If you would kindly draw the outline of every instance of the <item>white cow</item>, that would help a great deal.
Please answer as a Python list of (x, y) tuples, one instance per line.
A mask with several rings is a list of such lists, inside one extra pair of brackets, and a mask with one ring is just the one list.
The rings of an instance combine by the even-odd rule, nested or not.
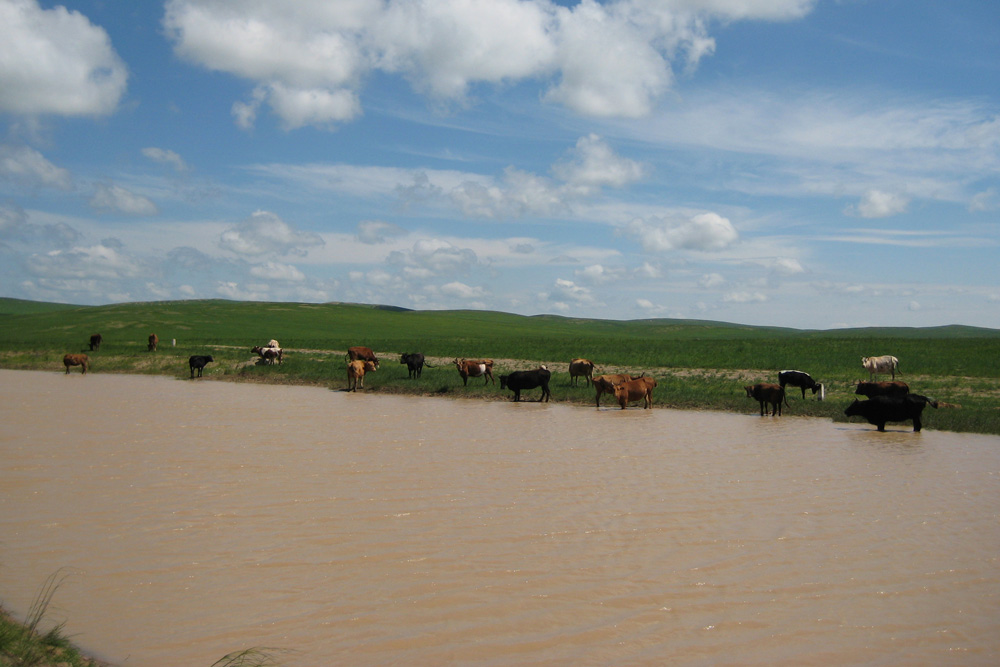
[(900, 372), (898, 366), (898, 359), (890, 355), (883, 355), (876, 357), (862, 357), (862, 365), (870, 374), (871, 379), (876, 379), (879, 373), (891, 372), (893, 381), (896, 373)]

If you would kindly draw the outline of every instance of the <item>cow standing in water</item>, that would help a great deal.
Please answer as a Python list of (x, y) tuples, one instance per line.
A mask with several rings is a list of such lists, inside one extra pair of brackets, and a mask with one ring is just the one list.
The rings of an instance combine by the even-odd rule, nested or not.
[(885, 431), (885, 422), (897, 422), (912, 421), (914, 433), (922, 430), (921, 414), (924, 408), (928, 404), (937, 409), (938, 403), (928, 397), (916, 394), (908, 394), (902, 397), (896, 396), (877, 396), (864, 401), (856, 400), (845, 410), (845, 416), (860, 416), (864, 418), (871, 424), (876, 425), (878, 431)]
[(770, 416), (780, 416), (782, 409), (782, 400), (787, 405), (784, 388), (777, 384), (769, 383), (760, 383), (753, 385), (744, 387), (747, 396), (759, 401), (761, 417), (767, 415), (767, 405), (770, 404), (771, 408)]

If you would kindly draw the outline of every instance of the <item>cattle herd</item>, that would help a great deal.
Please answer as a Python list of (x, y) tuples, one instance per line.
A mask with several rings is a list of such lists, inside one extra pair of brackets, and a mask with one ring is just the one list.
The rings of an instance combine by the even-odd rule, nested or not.
[[(897, 357), (885, 355), (876, 357), (861, 357), (862, 368), (869, 372), (869, 381), (857, 380), (853, 392), (866, 400), (855, 399), (845, 410), (845, 415), (862, 417), (883, 432), (887, 422), (913, 421), (913, 431), (920, 431), (922, 410), (928, 405), (936, 409), (940, 403), (928, 397), (911, 392), (907, 383), (894, 379), (897, 373), (901, 374)], [(616, 374), (594, 375), (595, 364), (588, 359), (577, 358), (570, 361), (568, 368), (571, 386), (581, 378), (596, 391), (595, 404), (599, 409), (602, 394), (610, 394), (623, 410), (631, 403), (642, 401), (644, 410), (651, 408), (656, 379), (644, 375)], [(782, 406), (789, 407), (786, 388), (799, 388), (803, 400), (808, 389), (820, 401), (825, 399), (826, 387), (801, 370), (783, 370), (778, 373), (778, 383), (765, 382), (744, 386), (747, 397), (758, 401), (761, 416), (781, 416)], [(513, 371), (499, 376), (501, 389), (513, 391), (513, 402), (520, 402), (522, 391), (541, 388), (540, 402), (549, 402), (551, 372), (544, 364), (537, 369)], [(347, 349), (347, 392), (364, 389), (364, 375), (377, 371), (380, 362), (370, 347), (354, 346)], [(466, 387), (470, 378), (483, 378), (484, 384), (496, 383), (493, 360), (456, 358), (452, 361)], [(270, 365), (283, 362), (284, 353), (277, 340), (272, 339), (266, 345), (251, 347), (251, 353), (259, 357), (258, 364)], [(407, 366), (409, 379), (420, 378), (424, 367), (434, 368), (421, 353), (404, 353), (399, 363)], [(69, 353), (62, 358), (66, 374), (76, 365), (84, 375), (90, 367), (90, 359), (86, 353)], [(215, 361), (211, 355), (194, 355), (189, 358), (190, 378), (202, 377), (205, 366)], [(89, 351), (99, 351), (104, 338), (99, 333), (89, 336)], [(148, 336), (148, 352), (156, 352), (159, 340), (154, 332)], [(878, 374), (891, 374), (891, 381), (878, 381)]]

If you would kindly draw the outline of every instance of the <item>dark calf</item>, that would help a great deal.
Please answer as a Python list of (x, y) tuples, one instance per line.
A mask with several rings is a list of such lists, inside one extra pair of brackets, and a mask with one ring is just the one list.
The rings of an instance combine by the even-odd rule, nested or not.
[(191, 373), (191, 378), (195, 378), (195, 371), (197, 371), (197, 376), (202, 378), (204, 367), (209, 363), (214, 362), (212, 355), (194, 355), (189, 358), (189, 365)]
[(760, 383), (753, 385), (743, 387), (746, 391), (747, 396), (759, 401), (761, 417), (767, 414), (766, 405), (771, 404), (771, 416), (780, 416), (782, 408), (782, 400), (787, 406), (787, 401), (785, 398), (785, 391), (780, 385), (771, 383)]

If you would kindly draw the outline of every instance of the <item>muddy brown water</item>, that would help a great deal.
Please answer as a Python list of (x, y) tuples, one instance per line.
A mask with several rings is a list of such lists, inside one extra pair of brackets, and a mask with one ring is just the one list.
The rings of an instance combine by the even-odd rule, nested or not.
[(895, 427), (883, 434), (866, 424), (836, 424), (816, 419), (711, 413), (421, 398), (138, 376), (0, 371), (0, 595), (5, 606), (23, 616), (48, 575), (65, 574), (48, 615), (88, 651), (121, 666), (209, 665), (230, 651), (256, 646), (290, 649), (278, 655), (284, 665), (719, 665), (996, 665), (1000, 651), (1000, 438)]

